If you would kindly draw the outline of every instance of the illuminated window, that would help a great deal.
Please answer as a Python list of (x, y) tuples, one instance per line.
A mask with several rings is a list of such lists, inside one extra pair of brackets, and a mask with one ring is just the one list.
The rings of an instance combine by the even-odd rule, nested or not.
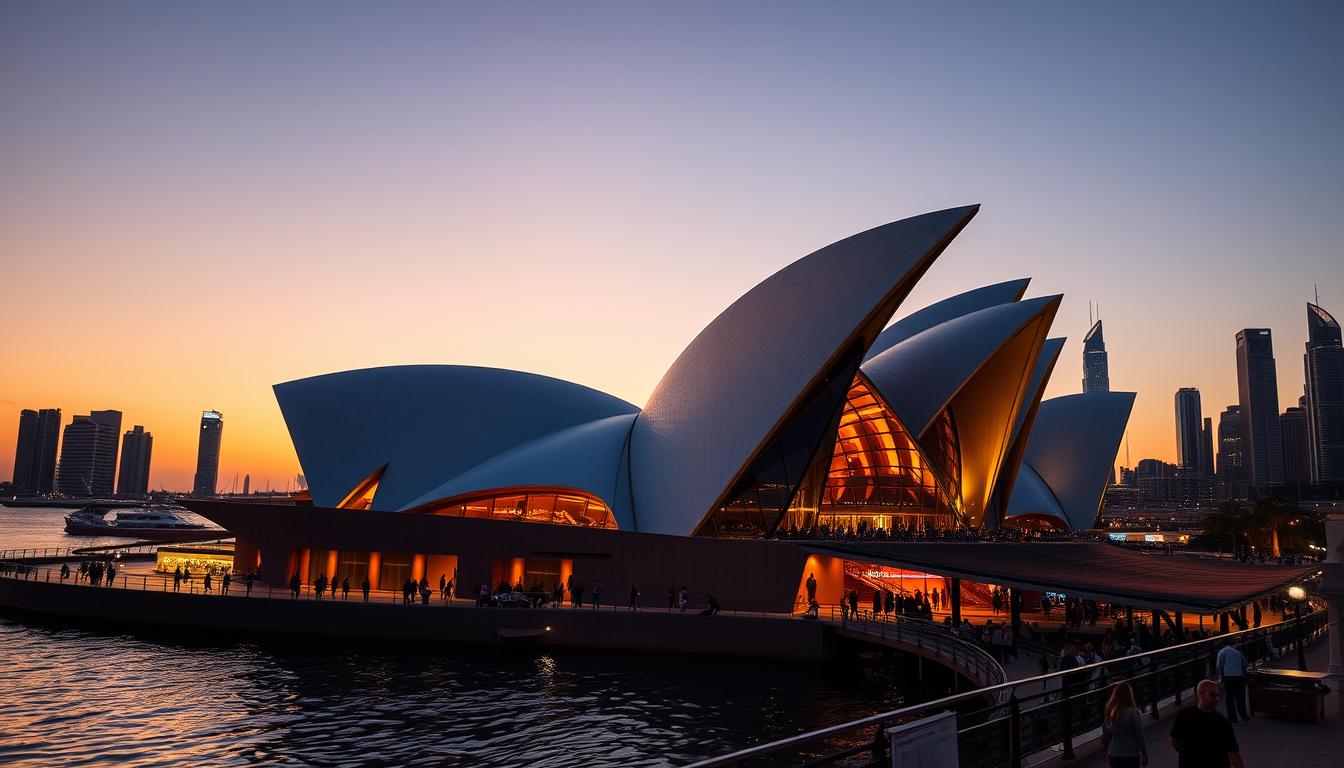
[(435, 502), (416, 508), (412, 512), (450, 516), (468, 517), (616, 529), (616, 523), (608, 507), (599, 499), (576, 489), (560, 488), (521, 488), (495, 492), (486, 496), (456, 497)]
[(926, 453), (860, 374), (851, 384), (839, 423), (835, 443), (817, 508), (816, 523), (834, 528), (869, 528), (954, 527), (957, 521), (959, 462), (957, 458), (956, 431), (946, 410), (932, 428), (930, 444), (938, 449), (936, 453)]

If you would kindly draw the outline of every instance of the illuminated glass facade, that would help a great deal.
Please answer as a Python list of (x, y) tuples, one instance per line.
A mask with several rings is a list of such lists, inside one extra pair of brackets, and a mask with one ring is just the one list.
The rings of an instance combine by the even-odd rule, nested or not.
[(596, 498), (572, 489), (524, 488), (483, 496), (449, 499), (414, 511), (430, 514), (605, 528), (618, 528), (607, 505)]
[(950, 414), (945, 410), (930, 429), (927, 442), (932, 450), (925, 451), (877, 395), (861, 374), (854, 379), (847, 396), (817, 513), (817, 524), (830, 527), (891, 529), (930, 526), (946, 528), (957, 525), (957, 489), (960, 474), (956, 433)]

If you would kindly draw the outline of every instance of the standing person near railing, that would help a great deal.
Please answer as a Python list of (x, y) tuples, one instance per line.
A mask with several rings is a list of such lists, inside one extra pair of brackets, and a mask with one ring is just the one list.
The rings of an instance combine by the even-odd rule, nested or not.
[(1216, 659), (1217, 672), (1225, 687), (1227, 717), (1230, 722), (1235, 724), (1240, 719), (1251, 720), (1246, 705), (1246, 677), (1247, 659), (1229, 639), (1218, 653)]
[(1110, 768), (1137, 768), (1148, 765), (1148, 759), (1141, 715), (1137, 707), (1132, 687), (1126, 682), (1118, 682), (1113, 686), (1104, 710), (1104, 719), (1102, 731), (1102, 743), (1106, 765)]
[(1198, 684), (1196, 692), (1196, 704), (1183, 709), (1177, 714), (1170, 733), (1170, 742), (1179, 755), (1179, 768), (1201, 768), (1208, 766), (1245, 768), (1231, 723), (1217, 709), (1219, 694), (1218, 681), (1207, 679)]

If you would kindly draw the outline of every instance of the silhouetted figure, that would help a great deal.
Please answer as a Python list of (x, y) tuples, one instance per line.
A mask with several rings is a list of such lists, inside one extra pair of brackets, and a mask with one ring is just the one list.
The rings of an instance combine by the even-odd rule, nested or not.
[(371, 585), (367, 577), (362, 580), (361, 589), (363, 597), (363, 602), (368, 603)]
[(222, 576), (221, 595), (227, 595), (228, 593), (231, 582), (231, 576), (229, 572), (227, 572)]
[(292, 598), (298, 598), (301, 590), (301, 580), (298, 572), (296, 571), (292, 576), (289, 585), (292, 594)]
[(117, 573), (115, 566), (109, 564), (106, 576), (106, 586), (112, 586)]
[(249, 570), (245, 577), (245, 584), (246, 596), (250, 596), (255, 580), (255, 573)]
[(342, 600), (348, 600), (348, 596), (350, 591), (350, 585), (348, 576), (343, 578), (341, 585), (342, 593)]
[(680, 612), (684, 612), (689, 602), (687, 589), (683, 586), (679, 593), (678, 602)]
[(63, 564), (60, 571), (60, 580), (63, 581), (70, 575), (70, 570), (68, 564)]
[(638, 608), (639, 593), (634, 584), (631, 584), (629, 599), (629, 610), (637, 610)]
[(805, 584), (808, 604), (815, 603), (817, 587), (817, 582), (813, 574), (809, 572), (809, 576)]
[(211, 574), (207, 571), (204, 577), (204, 591), (208, 593), (212, 591), (212, 579)]

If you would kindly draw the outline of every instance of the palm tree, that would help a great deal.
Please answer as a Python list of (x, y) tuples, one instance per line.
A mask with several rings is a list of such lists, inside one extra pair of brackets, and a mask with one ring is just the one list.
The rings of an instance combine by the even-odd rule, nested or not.
[(1203, 521), (1203, 537), (1212, 542), (1217, 542), (1221, 554), (1224, 539), (1228, 541), (1234, 555), (1242, 539), (1251, 526), (1252, 520), (1251, 512), (1235, 499), (1222, 502), (1217, 510), (1208, 514)]
[(1294, 524), (1301, 517), (1296, 503), (1280, 498), (1264, 498), (1256, 501), (1251, 512), (1251, 523), (1266, 535), (1270, 554), (1276, 558), (1281, 556), (1280, 543), (1280, 531), (1285, 525)]

